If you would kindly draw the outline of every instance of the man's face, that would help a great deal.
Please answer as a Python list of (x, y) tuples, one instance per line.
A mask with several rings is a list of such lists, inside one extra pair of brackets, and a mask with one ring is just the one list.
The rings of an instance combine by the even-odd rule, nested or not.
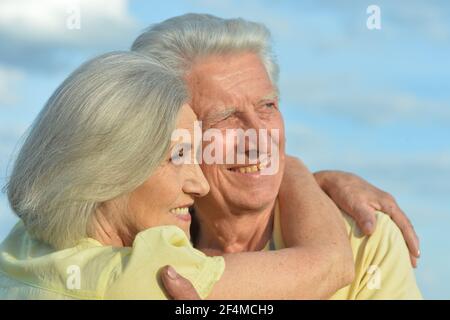
[[(245, 131), (252, 129), (257, 133), (267, 131), (263, 135), (266, 139), (257, 139), (256, 143), (245, 143), (245, 163), (237, 162), (236, 156), (233, 163), (207, 164), (203, 161), (201, 167), (210, 185), (210, 193), (205, 197), (196, 200), (196, 205), (199, 210), (211, 208), (211, 203), (223, 204), (236, 212), (242, 212), (263, 209), (272, 204), (277, 195), (283, 174), (284, 162), (284, 144), (285, 140), (283, 120), (279, 108), (276, 92), (260, 59), (255, 53), (240, 53), (223, 56), (209, 56), (196, 63), (186, 77), (192, 99), (190, 104), (202, 123), (203, 132), (212, 129), (219, 129), (225, 139), (227, 129), (241, 129)], [(261, 174), (257, 166), (249, 166), (251, 153), (261, 156), (260, 160), (268, 157), (272, 162), (279, 161), (278, 167), (273, 174), (267, 175)], [(223, 139), (223, 151), (225, 155), (231, 151), (238, 153), (237, 140), (232, 141)], [(278, 129), (278, 139), (274, 136), (272, 129)], [(203, 147), (205, 155), (205, 147), (209, 142), (204, 142)]]

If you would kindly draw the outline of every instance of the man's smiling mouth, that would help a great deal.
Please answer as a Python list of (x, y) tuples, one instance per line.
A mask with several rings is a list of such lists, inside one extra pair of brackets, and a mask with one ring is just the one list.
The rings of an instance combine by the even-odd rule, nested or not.
[(238, 165), (231, 167), (227, 168), (227, 170), (232, 172), (244, 174), (257, 174), (262, 170), (268, 167), (270, 163), (270, 157), (266, 155), (259, 163), (252, 165)]
[(229, 171), (240, 173), (245, 173), (243, 174), (250, 173), (255, 173), (260, 171), (265, 168), (266, 168), (266, 165), (264, 164), (258, 164), (256, 165), (242, 166), (238, 167), (228, 168)]

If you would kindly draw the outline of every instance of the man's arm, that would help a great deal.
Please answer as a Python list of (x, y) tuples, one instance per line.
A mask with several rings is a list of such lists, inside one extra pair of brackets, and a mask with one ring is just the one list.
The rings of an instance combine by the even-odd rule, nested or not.
[(356, 222), (361, 230), (367, 235), (371, 235), (375, 230), (377, 221), (375, 217), (375, 211), (382, 211), (389, 215), (395, 224), (399, 227), (408, 247), (410, 256), (411, 263), (415, 268), (417, 265), (417, 260), (420, 256), (420, 250), (419, 239), (409, 219), (401, 209), (392, 195), (377, 188), (361, 178), (353, 174), (340, 171), (331, 171), (327, 170), (314, 173), (316, 180), (321, 187), (336, 204), (340, 208), (352, 217)]

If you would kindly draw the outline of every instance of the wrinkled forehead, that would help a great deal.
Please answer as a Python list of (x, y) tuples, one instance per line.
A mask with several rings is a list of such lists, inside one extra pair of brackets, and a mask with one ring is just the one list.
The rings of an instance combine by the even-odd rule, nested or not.
[(191, 105), (199, 120), (203, 120), (211, 112), (220, 111), (221, 108), (238, 107), (243, 104), (256, 102), (266, 97), (274, 95), (275, 89), (271, 82), (266, 70), (259, 57), (255, 54), (251, 53), (245, 54), (237, 54), (225, 56), (213, 56), (197, 62), (192, 68), (186, 78), (190, 92), (191, 100)]

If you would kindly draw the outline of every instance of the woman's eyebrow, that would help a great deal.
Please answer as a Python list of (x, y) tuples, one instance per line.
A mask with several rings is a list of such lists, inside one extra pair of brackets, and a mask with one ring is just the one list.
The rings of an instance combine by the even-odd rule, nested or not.
[(182, 143), (176, 143), (170, 147), (170, 153), (172, 153), (176, 151), (177, 150), (183, 149), (184, 150), (191, 150), (193, 144), (189, 142), (186, 142)]

